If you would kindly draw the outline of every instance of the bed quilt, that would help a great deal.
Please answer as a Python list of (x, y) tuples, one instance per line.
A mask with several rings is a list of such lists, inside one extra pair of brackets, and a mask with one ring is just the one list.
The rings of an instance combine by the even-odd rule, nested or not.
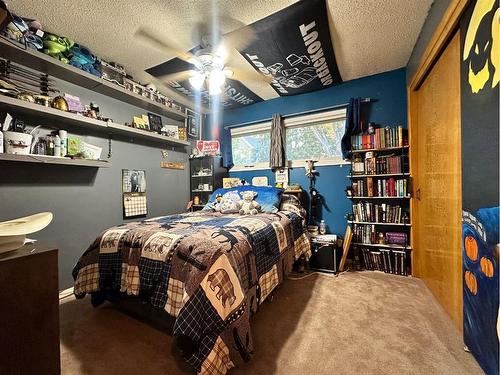
[(291, 269), (294, 261), (304, 254), (307, 259), (310, 255), (310, 245), (300, 216), (292, 212), (282, 211), (275, 213), (244, 216), (202, 211), (193, 213), (168, 216), (125, 224), (105, 230), (92, 244), (75, 265), (73, 272), (75, 295), (80, 298), (89, 293), (101, 293), (107, 291), (121, 292), (131, 295), (139, 295), (176, 318), (173, 333), (186, 360), (201, 374), (222, 375), (236, 363), (250, 360), (253, 350), (252, 338), (249, 321), (260, 305)]

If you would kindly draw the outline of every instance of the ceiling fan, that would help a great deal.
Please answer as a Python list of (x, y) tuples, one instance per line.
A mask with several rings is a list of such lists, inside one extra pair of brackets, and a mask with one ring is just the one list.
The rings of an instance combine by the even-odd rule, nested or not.
[[(194, 27), (195, 41), (200, 47), (187, 52), (178, 47), (175, 42), (170, 41), (163, 37), (158, 37), (155, 33), (144, 28), (140, 28), (135, 35), (162, 50), (172, 53), (177, 57), (192, 65), (190, 69), (158, 77), (161, 80), (167, 82), (188, 80), (192, 87), (198, 91), (207, 89), (210, 95), (218, 95), (222, 93), (226, 78), (232, 78), (240, 81), (247, 80), (265, 82), (269, 83), (272, 79), (257, 72), (251, 67), (243, 69), (232, 66), (228, 64), (232, 54), (238, 54), (237, 50), (242, 49), (257, 39), (253, 29), (227, 16), (223, 19), (238, 23), (239, 28), (227, 34), (223, 35), (209, 28), (206, 22), (199, 23)], [(224, 18), (218, 17), (217, 21), (219, 22)]]

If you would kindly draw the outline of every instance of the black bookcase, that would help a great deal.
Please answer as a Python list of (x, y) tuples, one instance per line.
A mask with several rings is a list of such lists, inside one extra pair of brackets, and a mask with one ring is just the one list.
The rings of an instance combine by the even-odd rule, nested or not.
[[(193, 211), (201, 210), (207, 202), (212, 193), (217, 189), (222, 187), (223, 178), (229, 176), (226, 168), (222, 167), (222, 157), (218, 156), (203, 156), (203, 157), (190, 158), (190, 198), (193, 203), (191, 209)], [(198, 202), (196, 199), (198, 196)]]
[[(348, 198), (352, 200), (352, 214), (349, 215), (348, 224), (352, 225), (353, 235), (352, 246), (360, 250), (365, 264), (365, 268), (369, 270), (375, 270), (402, 275), (411, 274), (411, 224), (410, 220), (411, 178), (409, 171), (409, 147), (405, 144), (381, 148), (375, 148), (355, 149), (351, 150), (351, 173), (349, 177), (352, 183), (348, 192)], [(399, 241), (390, 240), (399, 237)]]

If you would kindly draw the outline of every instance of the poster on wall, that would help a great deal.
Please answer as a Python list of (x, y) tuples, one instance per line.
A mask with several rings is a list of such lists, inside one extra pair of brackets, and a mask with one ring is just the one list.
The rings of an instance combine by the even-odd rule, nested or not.
[(273, 79), (270, 86), (281, 96), (293, 95), (323, 89), (342, 82), (340, 74), (337, 66), (328, 23), (327, 5), (325, 0), (310, 0), (308, 1), (300, 1), (286, 8), (250, 25), (257, 35), (255, 41), (240, 51), (241, 54), (255, 70)]
[(462, 17), (460, 24), (461, 44), (461, 92), (462, 154), (462, 203), (463, 209), (462, 228), (463, 298), (464, 343), (487, 375), (499, 374), (499, 345), (497, 328), (499, 323), (499, 230), (499, 135), (499, 83), (500, 79), (499, 26), (500, 12), (497, 0), (478, 0), (472, 2)]
[(122, 182), (123, 204), (123, 215), (124, 219), (129, 219), (134, 218), (145, 217), (147, 214), (146, 182), (145, 170), (138, 170), (122, 169)]
[[(232, 109), (262, 101), (262, 99), (239, 81), (227, 78), (223, 88), (223, 94), (218, 99), (217, 103), (221, 105), (223, 109)], [(146, 72), (161, 80), (163, 76), (189, 70), (193, 70), (194, 66), (191, 64), (178, 58), (174, 58), (146, 70)], [(176, 80), (168, 82), (168, 85), (178, 92), (194, 101), (198, 99), (205, 105), (211, 104), (212, 99), (206, 87), (198, 91), (192, 87), (188, 80)], [(189, 51), (195, 53), (200, 47), (199, 46)]]

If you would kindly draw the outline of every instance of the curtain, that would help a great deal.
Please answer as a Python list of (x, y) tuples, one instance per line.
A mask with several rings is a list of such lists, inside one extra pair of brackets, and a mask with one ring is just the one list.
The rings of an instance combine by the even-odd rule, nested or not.
[(285, 141), (284, 137), (285, 135), (283, 122), (280, 114), (274, 114), (272, 117), (271, 131), (270, 146), (270, 160), (269, 164), (271, 169), (276, 169), (285, 167)]
[(351, 98), (348, 105), (347, 112), (344, 137), (343, 135), (341, 142), (341, 146), (342, 154), (344, 159), (348, 159), (351, 148), (351, 136), (361, 132), (360, 110), (361, 100), (360, 98)]
[(231, 133), (230, 129), (226, 129), (225, 127), (222, 128), (221, 141), (221, 145), (222, 163), (223, 167), (228, 168), (230, 168), (234, 166), (233, 162), (232, 151), (232, 142)]

